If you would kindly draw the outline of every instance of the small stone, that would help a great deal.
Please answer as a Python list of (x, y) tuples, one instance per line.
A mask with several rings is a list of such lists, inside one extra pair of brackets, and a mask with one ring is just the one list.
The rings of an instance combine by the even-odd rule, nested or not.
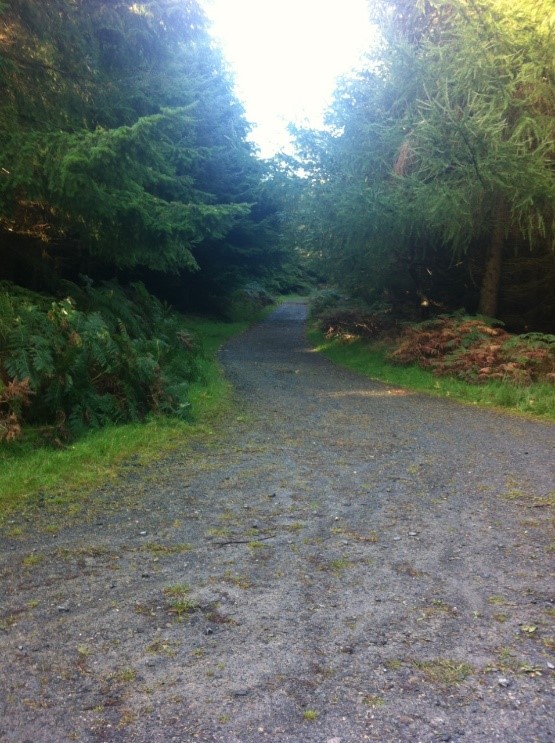
[(244, 697), (248, 695), (248, 690), (242, 689), (241, 690), (237, 690), (234, 692), (234, 696), (239, 697)]
[(151, 659), (147, 659), (144, 664), (148, 667), (154, 667), (155, 665), (155, 661)]
[(273, 493), (269, 494), (270, 499), (271, 498), (275, 498), (276, 497), (276, 493)]
[(511, 684), (510, 680), (504, 677), (499, 677), (498, 680), (498, 685), (505, 688), (509, 687)]
[(547, 667), (552, 670), (554, 670), (555, 668), (555, 664), (551, 663), (552, 662), (547, 662)]
[(408, 533), (410, 537), (411, 535), (412, 537), (417, 536), (417, 532), (411, 531)]
[(327, 739), (326, 743), (341, 743), (341, 738), (337, 737), (335, 737)]
[(397, 536), (395, 537), (393, 537), (393, 541), (400, 541), (401, 539), (401, 537)]
[(140, 531), (139, 534), (141, 536), (145, 536), (147, 535), (147, 531)]
[(212, 628), (208, 627), (204, 630), (204, 634), (207, 635), (211, 635), (215, 632), (214, 631)]
[(68, 603), (64, 603), (57, 606), (57, 610), (60, 612), (69, 612), (70, 610), (69, 604)]

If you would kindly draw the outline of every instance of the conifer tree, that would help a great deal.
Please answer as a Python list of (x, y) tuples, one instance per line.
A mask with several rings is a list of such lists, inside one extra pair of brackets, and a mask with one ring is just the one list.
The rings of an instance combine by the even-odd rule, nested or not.
[(345, 81), (330, 112), (327, 132), (300, 132), (298, 137), (300, 162), (295, 169), (305, 168), (303, 198), (295, 200), (296, 239), (327, 258), (331, 275), (349, 290), (372, 300), (391, 287), (422, 292), (424, 280), (438, 288), (437, 275), (452, 277), (450, 303), (461, 300), (472, 280), (480, 285), (478, 308), (483, 314), (496, 315), (503, 254), (538, 247), (542, 255), (555, 238), (555, 144), (555, 20), (549, 0), (428, 0), (393, 0), (380, 4), (377, 19), (382, 32), (381, 42), (369, 58), (365, 69)]
[(97, 259), (117, 267), (142, 267), (157, 271), (196, 271), (202, 246), (217, 244), (241, 224), (247, 224), (261, 172), (251, 145), (246, 140), (248, 126), (222, 59), (209, 37), (206, 21), (196, 0), (148, 0), (138, 3), (104, 0), (51, 0), (9, 0), (2, 5), (0, 25), (0, 225), (5, 243), (14, 244), (14, 236), (31, 236), (50, 244), (36, 255), (79, 253), (83, 264)]

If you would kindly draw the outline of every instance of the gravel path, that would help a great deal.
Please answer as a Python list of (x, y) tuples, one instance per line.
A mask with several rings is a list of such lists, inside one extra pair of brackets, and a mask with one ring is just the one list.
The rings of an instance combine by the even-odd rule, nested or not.
[(303, 333), (304, 305), (285, 304), (266, 321), (226, 345), (221, 358), (237, 392), (238, 406), (213, 437), (197, 438), (188, 449), (145, 470), (130, 462), (118, 484), (100, 490), (81, 514), (62, 514), (47, 502), (30, 521), (16, 519), (3, 531), (0, 573), (0, 740), (12, 743), (48, 743), (120, 741), (143, 743), (336, 743), (444, 741), (526, 743), (555, 741), (555, 632), (553, 515), (555, 427), (388, 388), (336, 367), (307, 349)]

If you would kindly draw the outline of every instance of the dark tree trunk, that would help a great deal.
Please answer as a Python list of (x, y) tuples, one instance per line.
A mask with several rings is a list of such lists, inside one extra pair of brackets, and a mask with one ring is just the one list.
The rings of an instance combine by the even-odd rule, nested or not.
[(484, 273), (482, 278), (478, 313), (495, 319), (498, 309), (498, 299), (501, 280), (503, 250), (508, 227), (508, 209), (505, 201), (499, 197), (495, 211), (495, 222)]

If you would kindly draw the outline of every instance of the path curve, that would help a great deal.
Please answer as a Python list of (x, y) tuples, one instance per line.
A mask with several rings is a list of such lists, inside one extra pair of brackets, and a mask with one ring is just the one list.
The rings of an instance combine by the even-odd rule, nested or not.
[(367, 380), (331, 364), (308, 348), (304, 336), (305, 306), (291, 303), (225, 346), (220, 357), (236, 391), (238, 407), (213, 438), (198, 440), (189, 449), (144, 471), (131, 463), (121, 483), (98, 492), (85, 520), (54, 523), (47, 512), (36, 523), (14, 523), (2, 536), (0, 643), (0, 741), (46, 743), (121, 741), (141, 743), (337, 743), (442, 741), (524, 743), (555, 741), (553, 557), (554, 426), (418, 395)]

